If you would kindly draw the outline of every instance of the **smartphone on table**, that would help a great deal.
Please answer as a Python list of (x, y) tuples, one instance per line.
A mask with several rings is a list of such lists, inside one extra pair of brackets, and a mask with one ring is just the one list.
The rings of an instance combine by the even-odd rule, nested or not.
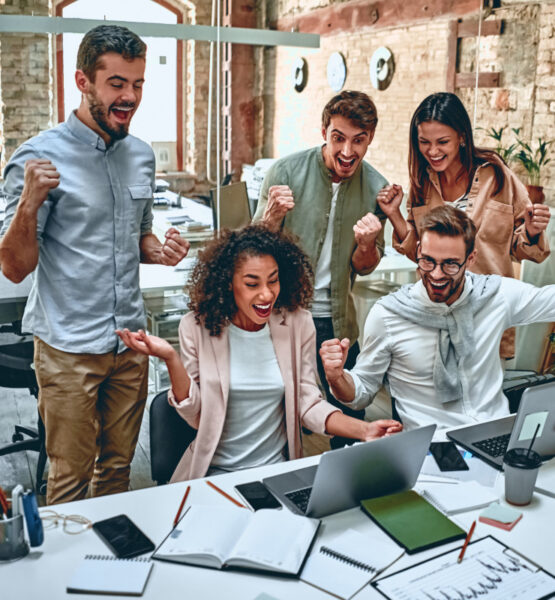
[(264, 484), (260, 480), (242, 484), (234, 486), (238, 493), (249, 506), (251, 506), (254, 511), (265, 508), (272, 509), (277, 509), (282, 508), (281, 504)]
[(152, 541), (125, 515), (121, 514), (110, 518), (93, 523), (92, 528), (112, 551), (119, 558), (129, 558), (153, 551), (155, 547)]
[(469, 470), (469, 468), (454, 442), (432, 442), (430, 445), (430, 451), (434, 458), (438, 466), (441, 471), (450, 471)]

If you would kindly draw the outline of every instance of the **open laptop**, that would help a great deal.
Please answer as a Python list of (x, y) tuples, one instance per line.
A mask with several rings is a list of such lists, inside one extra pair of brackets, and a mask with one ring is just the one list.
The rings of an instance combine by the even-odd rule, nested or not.
[(516, 447), (529, 447), (531, 441), (538, 424), (540, 425), (533, 447), (545, 460), (555, 455), (555, 381), (544, 383), (526, 388), (523, 393), (517, 413), (498, 419), (453, 430), (447, 432), (447, 436), (452, 440), (497, 469), (502, 469), (503, 463), (503, 457), (507, 450)]
[[(238, 229), (250, 223), (251, 219), (251, 215), (246, 183), (244, 181), (220, 187), (220, 217), (219, 224), (221, 229), (225, 228)], [(213, 217), (214, 230), (217, 230), (218, 225), (217, 210), (217, 188), (213, 188), (210, 192)]]
[(399, 492), (412, 488), (416, 481), (436, 427), (434, 424), (424, 427), (368, 442), (354, 445), (327, 452), (322, 455), (318, 465), (292, 471), (263, 479), (263, 483), (289, 508), (294, 512), (313, 517), (321, 517), (357, 506), (361, 500)]

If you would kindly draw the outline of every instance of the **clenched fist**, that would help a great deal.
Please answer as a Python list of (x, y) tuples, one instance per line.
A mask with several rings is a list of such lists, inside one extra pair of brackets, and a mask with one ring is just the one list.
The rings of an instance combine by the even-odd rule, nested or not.
[(379, 218), (373, 213), (370, 212), (357, 221), (357, 222), (353, 227), (355, 242), (361, 251), (366, 251), (370, 248), (375, 246), (376, 239), (382, 228)]
[(349, 339), (345, 338), (341, 340), (336, 339), (327, 340), (323, 342), (319, 351), (327, 380), (331, 383), (338, 380), (342, 376), (350, 345)]
[(263, 218), (264, 223), (272, 230), (277, 230), (286, 214), (294, 208), (295, 204), (292, 190), (286, 185), (276, 185), (270, 187), (268, 194), (268, 199)]
[(59, 184), (60, 180), (60, 176), (54, 165), (48, 159), (32, 159), (25, 162), (24, 177), (24, 185), (21, 198), (21, 202), (28, 205), (32, 209), (38, 211), (39, 208), (47, 198), (50, 190), (56, 188)]
[(401, 204), (403, 197), (403, 191), (401, 186), (396, 184), (386, 186), (378, 193), (376, 198), (379, 205), (386, 216), (390, 217), (400, 209)]

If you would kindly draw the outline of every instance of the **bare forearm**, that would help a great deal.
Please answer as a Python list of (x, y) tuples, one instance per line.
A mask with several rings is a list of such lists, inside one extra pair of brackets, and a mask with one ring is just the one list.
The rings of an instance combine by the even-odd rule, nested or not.
[(354, 270), (358, 273), (364, 272), (376, 266), (379, 262), (381, 257), (378, 249), (376, 245), (372, 245), (367, 248), (362, 248), (361, 246), (357, 246), (352, 256), (351, 262)]
[(10, 225), (0, 244), (0, 264), (4, 275), (10, 280), (16, 283), (20, 282), (37, 267), (39, 252), (37, 237), (37, 211), (29, 208), (22, 198)]
[(344, 372), (341, 376), (333, 380), (328, 379), (328, 382), (330, 389), (335, 397), (342, 402), (352, 402), (355, 397), (355, 386), (352, 378), (348, 373)]
[(407, 223), (400, 211), (397, 211), (388, 217), (392, 225), (397, 236), (401, 242), (407, 237), (408, 231)]
[(150, 264), (159, 264), (161, 258), (162, 244), (155, 235), (151, 233), (148, 233), (141, 236), (140, 241), (140, 259), (141, 263)]
[(190, 378), (177, 352), (174, 352), (172, 356), (165, 360), (173, 391), (176, 401), (180, 402), (189, 396), (190, 388)]
[(331, 435), (345, 437), (353, 439), (363, 439), (366, 437), (367, 429), (367, 425), (365, 421), (350, 417), (339, 411), (333, 413), (327, 418), (325, 428), (326, 432)]

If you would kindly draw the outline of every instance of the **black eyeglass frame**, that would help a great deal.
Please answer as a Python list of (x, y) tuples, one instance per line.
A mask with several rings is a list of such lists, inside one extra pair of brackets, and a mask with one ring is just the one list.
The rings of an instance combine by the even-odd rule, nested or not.
[[(418, 268), (425, 272), (431, 272), (438, 266), (445, 275), (452, 277), (457, 275), (468, 260), (468, 255), (462, 263), (458, 263), (454, 261), (450, 260), (441, 262), (438, 262), (434, 259), (430, 257), (422, 257), (424, 256), (417, 257), (416, 261)], [(421, 261), (431, 262), (433, 266), (429, 269), (421, 267)], [(451, 273), (447, 272), (444, 268), (444, 265), (455, 267), (457, 267), (456, 271)]]

